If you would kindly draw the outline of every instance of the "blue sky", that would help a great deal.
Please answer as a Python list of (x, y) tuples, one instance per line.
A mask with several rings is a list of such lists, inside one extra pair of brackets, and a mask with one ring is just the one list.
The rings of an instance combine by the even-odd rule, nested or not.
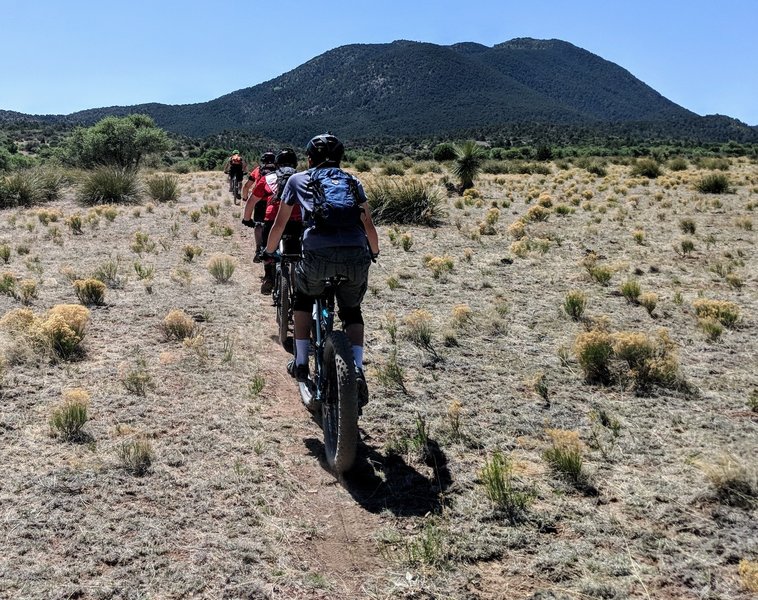
[(381, 43), (401, 39), (447, 44), (468, 40), (491, 45), (517, 37), (556, 38), (575, 44), (621, 66), (671, 100), (699, 114), (726, 114), (758, 126), (758, 0), (467, 0), (422, 0), (286, 1), (275, 11), (271, 2), (213, 2), (209, 0), (99, 0), (0, 0), (0, 108), (36, 114), (67, 113), (86, 108), (154, 102), (177, 104), (203, 101), (269, 80), (336, 46), (352, 43)]

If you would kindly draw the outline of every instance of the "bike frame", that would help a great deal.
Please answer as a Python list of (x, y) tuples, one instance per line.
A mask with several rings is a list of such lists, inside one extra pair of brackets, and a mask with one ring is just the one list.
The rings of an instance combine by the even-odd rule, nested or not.
[(313, 329), (315, 340), (315, 375), (314, 379), (315, 387), (315, 399), (320, 402), (324, 400), (324, 385), (325, 381), (324, 374), (324, 342), (326, 338), (333, 329), (334, 313), (334, 283), (328, 285), (322, 297), (317, 298), (314, 302), (314, 318)]

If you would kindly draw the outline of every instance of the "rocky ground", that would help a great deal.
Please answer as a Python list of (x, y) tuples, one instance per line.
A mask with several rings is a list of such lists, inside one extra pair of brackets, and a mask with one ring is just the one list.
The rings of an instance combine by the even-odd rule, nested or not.
[[(734, 158), (727, 172), (733, 193), (701, 194), (693, 185), (708, 172), (693, 166), (652, 179), (631, 176), (629, 165), (611, 164), (605, 176), (550, 164), (550, 174), (483, 175), (467, 199), (442, 194), (446, 217), (439, 228), (380, 226), (382, 250), (364, 306), (367, 322), (367, 370), (372, 399), (361, 420), (362, 438), (358, 466), (338, 481), (325, 467), (320, 430), (300, 405), (276, 336), (270, 299), (258, 293), (260, 266), (251, 263), (252, 232), (239, 226), (240, 208), (232, 205), (220, 173), (182, 174), (178, 202), (117, 206), (115, 217), (76, 204), (72, 190), (45, 207), (0, 212), (0, 242), (12, 250), (1, 271), (37, 284), (28, 306), (39, 316), (56, 304), (78, 303), (71, 280), (108, 272), (105, 304), (91, 308), (82, 355), (61, 361), (21, 354), (6, 330), (0, 342), (5, 365), (0, 392), (0, 454), (4, 475), (0, 489), (0, 596), (11, 598), (752, 598), (745, 575), (758, 558), (755, 467), (758, 381), (754, 207), (758, 205), (758, 164)], [(667, 333), (678, 365), (675, 382), (641, 389), (618, 364), (610, 385), (588, 384), (574, 351), (576, 336), (599, 326), (611, 332)], [(89, 393), (89, 419), (76, 443), (52, 434), (49, 418), (67, 392), (77, 387)], [(730, 301), (739, 309), (739, 321), (711, 339), (699, 324), (693, 303), (700, 298)], [(512, 470), (500, 505), (493, 504), (482, 468), (502, 455)], [(159, 326), (172, 309), (183, 309), (197, 324), (190, 340), (167, 339)], [(141, 477), (125, 468), (123, 447), (134, 440), (148, 441), (155, 457)], [(582, 459), (580, 475), (573, 479), (548, 459), (553, 449), (573, 449)], [(229, 283), (216, 283), (206, 265), (217, 252), (234, 258), (238, 265)], [(658, 300), (652, 312), (624, 298), (619, 287), (631, 278)], [(570, 290), (584, 291), (588, 303), (582, 319), (572, 320), (562, 306)], [(588, 272), (588, 254), (612, 273), (608, 285), (600, 285)], [(23, 306), (19, 294), (0, 294), (0, 316)], [(137, 372), (146, 383), (144, 396), (127, 389), (124, 382)], [(75, 235), (66, 220), (77, 213), (84, 219), (83, 234)], [(431, 186), (441, 184), (444, 172), (418, 175)], [(368, 186), (382, 177), (377, 168), (361, 177)], [(186, 245), (203, 251), (188, 263)], [(148, 235), (141, 248), (135, 247), (136, 233)], [(513, 224), (529, 214), (523, 233)]]

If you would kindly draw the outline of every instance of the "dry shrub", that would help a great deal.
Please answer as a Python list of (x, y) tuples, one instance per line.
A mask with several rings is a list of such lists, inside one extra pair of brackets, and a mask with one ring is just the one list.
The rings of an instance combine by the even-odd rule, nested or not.
[(748, 508), (758, 507), (758, 482), (754, 465), (746, 466), (736, 457), (725, 452), (713, 462), (701, 462), (695, 463), (705, 474), (712, 486), (716, 499), (723, 504)]
[(654, 337), (634, 332), (618, 332), (613, 335), (613, 350), (616, 357), (626, 363), (629, 369), (628, 375), (633, 379), (637, 391), (644, 391), (654, 384), (664, 387), (674, 387), (680, 383), (681, 379), (678, 359), (675, 349), (675, 345), (665, 329), (660, 329)]
[(739, 573), (742, 584), (747, 590), (754, 593), (758, 593), (758, 562), (745, 559), (742, 559), (739, 564)]
[(159, 327), (161, 331), (167, 340), (175, 339), (182, 340), (193, 336), (196, 324), (192, 317), (180, 309), (174, 309), (168, 313)]
[(50, 425), (54, 435), (58, 436), (65, 441), (78, 441), (83, 439), (82, 429), (88, 419), (89, 393), (82, 389), (75, 389), (64, 391), (62, 404), (53, 411), (50, 420)]
[(453, 328), (460, 329), (473, 321), (472, 310), (468, 304), (461, 304), (454, 306), (452, 310), (451, 321)]
[(98, 279), (92, 278), (81, 280), (74, 280), (73, 285), (77, 297), (83, 305), (102, 305), (105, 299), (106, 285)]
[(647, 292), (639, 294), (637, 301), (640, 306), (644, 307), (650, 316), (653, 316), (653, 313), (658, 303), (658, 295), (653, 292)]
[(236, 260), (232, 257), (227, 255), (217, 254), (210, 258), (207, 267), (209, 272), (218, 283), (225, 283), (230, 280), (237, 266)]
[(545, 431), (551, 439), (552, 445), (544, 452), (543, 456), (553, 469), (575, 484), (583, 484), (587, 479), (583, 469), (583, 461), (584, 445), (579, 438), (579, 432), (559, 429), (549, 429)]
[(610, 333), (601, 329), (593, 329), (593, 330), (579, 334), (574, 342), (574, 351), (588, 383), (595, 383), (608, 384), (611, 380), (610, 364), (613, 353), (613, 340)]
[(637, 279), (631, 278), (621, 284), (620, 291), (621, 293), (627, 301), (632, 304), (637, 304), (641, 291), (641, 287)]
[(37, 286), (37, 282), (32, 279), (24, 279), (19, 282), (17, 296), (24, 305), (30, 304), (32, 300), (37, 299), (38, 295)]
[(538, 222), (545, 221), (549, 218), (550, 210), (549, 210), (540, 205), (534, 205), (528, 209), (525, 215), (525, 220), (532, 222)]
[(570, 290), (566, 295), (564, 299), (564, 303), (563, 307), (566, 313), (574, 320), (579, 320), (582, 316), (585, 310), (587, 303), (587, 297), (585, 293), (579, 290)]
[(64, 359), (70, 358), (79, 352), (81, 343), (84, 337), (84, 331), (89, 319), (90, 310), (82, 306), (65, 304), (55, 306), (49, 310), (47, 318), (42, 324), (42, 328), (54, 351), (57, 356)]
[(549, 193), (543, 192), (538, 198), (537, 204), (545, 208), (551, 208), (553, 205), (552, 198)]
[[(665, 387), (676, 387), (682, 383), (675, 345), (665, 329), (660, 329), (654, 337), (644, 333), (624, 331), (610, 333), (605, 325), (600, 325), (590, 331), (580, 334), (574, 343), (574, 351), (587, 381), (591, 383), (608, 384), (624, 375), (633, 381), (635, 388), (638, 392), (647, 391), (653, 384)], [(622, 368), (613, 368), (617, 365)]]
[(700, 298), (693, 301), (693, 306), (696, 316), (702, 320), (712, 319), (727, 327), (732, 327), (736, 324), (740, 317), (740, 312), (738, 306), (734, 303), (728, 301)]
[(132, 474), (139, 477), (148, 473), (154, 459), (154, 453), (150, 441), (144, 438), (141, 438), (123, 442), (118, 450), (118, 454), (123, 468)]
[(510, 252), (515, 256), (521, 258), (525, 258), (528, 254), (532, 247), (529, 238), (524, 238), (516, 241), (512, 242), (509, 248)]
[(445, 274), (452, 272), (454, 265), (453, 259), (449, 256), (446, 255), (442, 256), (426, 256), (424, 259), (425, 266), (431, 270), (434, 278), (438, 279)]
[(55, 358), (68, 359), (79, 353), (89, 316), (89, 310), (79, 305), (56, 305), (43, 317), (36, 315), (29, 309), (17, 309), (10, 311), (0, 319), (0, 328), (8, 339), (6, 345), (6, 356), (9, 361), (15, 363), (31, 362), (34, 358)]
[(405, 317), (406, 330), (403, 335), (413, 343), (423, 348), (428, 348), (431, 346), (432, 332), (432, 314), (425, 310), (416, 310)]
[(526, 233), (525, 225), (523, 221), (517, 220), (511, 224), (508, 228), (508, 234), (516, 240), (520, 240), (525, 237)]

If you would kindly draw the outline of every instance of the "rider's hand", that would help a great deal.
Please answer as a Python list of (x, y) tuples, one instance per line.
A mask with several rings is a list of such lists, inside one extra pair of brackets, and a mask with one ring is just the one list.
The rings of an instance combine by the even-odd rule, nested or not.
[(379, 251), (375, 252), (371, 252), (371, 259), (373, 263), (376, 263), (380, 253), (379, 254)]
[(253, 228), (254, 226), (254, 221), (251, 219), (242, 219), (241, 224), (247, 227)]
[(267, 259), (276, 262), (280, 262), (282, 257), (278, 249), (270, 253), (269, 253), (265, 248), (261, 250), (260, 254), (263, 259)]

